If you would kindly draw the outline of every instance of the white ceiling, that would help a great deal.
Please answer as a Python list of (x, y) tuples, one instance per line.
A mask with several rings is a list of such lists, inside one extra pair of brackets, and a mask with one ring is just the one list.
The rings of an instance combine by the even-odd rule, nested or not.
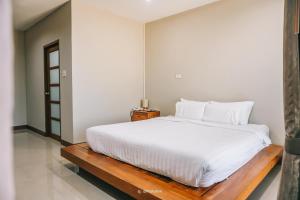
[[(219, 0), (83, 0), (85, 1), (89, 1), (97, 6), (101, 8), (109, 11), (117, 15), (122, 16), (143, 22), (147, 22), (151, 21), (172, 15), (210, 3), (214, 2)], [(16, 29), (22, 30), (26, 29), (47, 15), (60, 6), (69, 0), (13, 0), (14, 16), (14, 24)]]
[(208, 4), (219, 0), (87, 0), (94, 3), (100, 7), (105, 9), (117, 15), (124, 16), (138, 21), (147, 22), (153, 21), (161, 18), (169, 16), (188, 10)]
[(69, 0), (14, 0), (12, 1), (13, 5), (13, 11), (14, 25), (15, 29), (20, 30), (25, 30), (43, 18), (48, 15), (56, 9), (63, 4)]

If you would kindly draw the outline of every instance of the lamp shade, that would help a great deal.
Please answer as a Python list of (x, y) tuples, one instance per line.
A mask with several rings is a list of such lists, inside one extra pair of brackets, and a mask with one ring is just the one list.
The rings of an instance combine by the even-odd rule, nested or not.
[(149, 107), (149, 100), (147, 99), (142, 99), (141, 102), (141, 107), (145, 109), (148, 109)]

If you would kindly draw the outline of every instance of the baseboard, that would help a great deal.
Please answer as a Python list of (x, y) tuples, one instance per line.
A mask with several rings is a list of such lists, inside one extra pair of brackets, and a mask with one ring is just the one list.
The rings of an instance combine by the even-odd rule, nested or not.
[(27, 125), (22, 125), (18, 126), (13, 126), (13, 129), (14, 131), (27, 129)]
[(61, 144), (67, 147), (68, 146), (74, 145), (73, 144), (64, 140), (61, 140)]
[[(43, 136), (47, 137), (49, 135), (45, 134), (47, 133), (43, 131), (31, 126), (27, 125), (24, 125), (20, 126), (14, 126), (13, 129), (15, 131), (27, 129), (32, 131)], [(73, 144), (64, 140), (61, 140), (61, 144), (67, 147), (68, 146), (73, 145)], [(17, 133), (16, 131), (15, 133)]]
[(43, 136), (47, 136), (47, 134), (43, 131), (28, 125), (27, 124), (27, 129), (28, 129)]

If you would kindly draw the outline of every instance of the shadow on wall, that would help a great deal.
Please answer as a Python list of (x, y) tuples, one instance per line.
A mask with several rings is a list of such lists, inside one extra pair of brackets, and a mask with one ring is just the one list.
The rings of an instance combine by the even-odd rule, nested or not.
[(252, 194), (248, 199), (249, 200), (259, 200), (257, 199), (266, 200), (273, 200), (277, 199), (277, 196), (279, 188), (281, 171), (281, 165), (277, 165), (264, 180), (259, 186)]
[[(77, 174), (82, 178), (86, 180), (90, 183), (94, 185), (94, 186), (108, 194), (114, 198), (118, 200), (134, 200), (134, 199), (121, 191), (113, 187), (107, 183), (103, 181), (86, 171), (80, 168), (78, 173)], [(65, 167), (76, 173), (78, 171), (76, 166), (73, 164), (66, 164)], [(76, 185), (73, 185), (72, 180), (68, 183), (72, 185), (76, 188)], [(67, 182), (69, 181), (68, 180), (66, 180)], [(79, 187), (78, 189), (80, 189)]]

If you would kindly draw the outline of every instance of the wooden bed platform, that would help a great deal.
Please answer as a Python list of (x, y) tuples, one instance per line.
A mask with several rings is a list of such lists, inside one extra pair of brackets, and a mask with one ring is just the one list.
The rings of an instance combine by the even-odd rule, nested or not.
[(283, 150), (282, 146), (272, 145), (264, 149), (255, 156), (254, 158), (223, 182), (214, 185), (208, 188), (195, 188), (186, 186), (166, 178), (141, 169), (133, 166), (98, 153), (93, 152), (86, 143), (82, 143), (63, 148), (61, 151), (61, 155), (70, 161), (104, 181), (136, 199), (145, 200), (155, 199), (160, 200), (231, 200), (237, 199), (239, 200), (246, 199), (262, 181), (275, 165), (281, 160)]

